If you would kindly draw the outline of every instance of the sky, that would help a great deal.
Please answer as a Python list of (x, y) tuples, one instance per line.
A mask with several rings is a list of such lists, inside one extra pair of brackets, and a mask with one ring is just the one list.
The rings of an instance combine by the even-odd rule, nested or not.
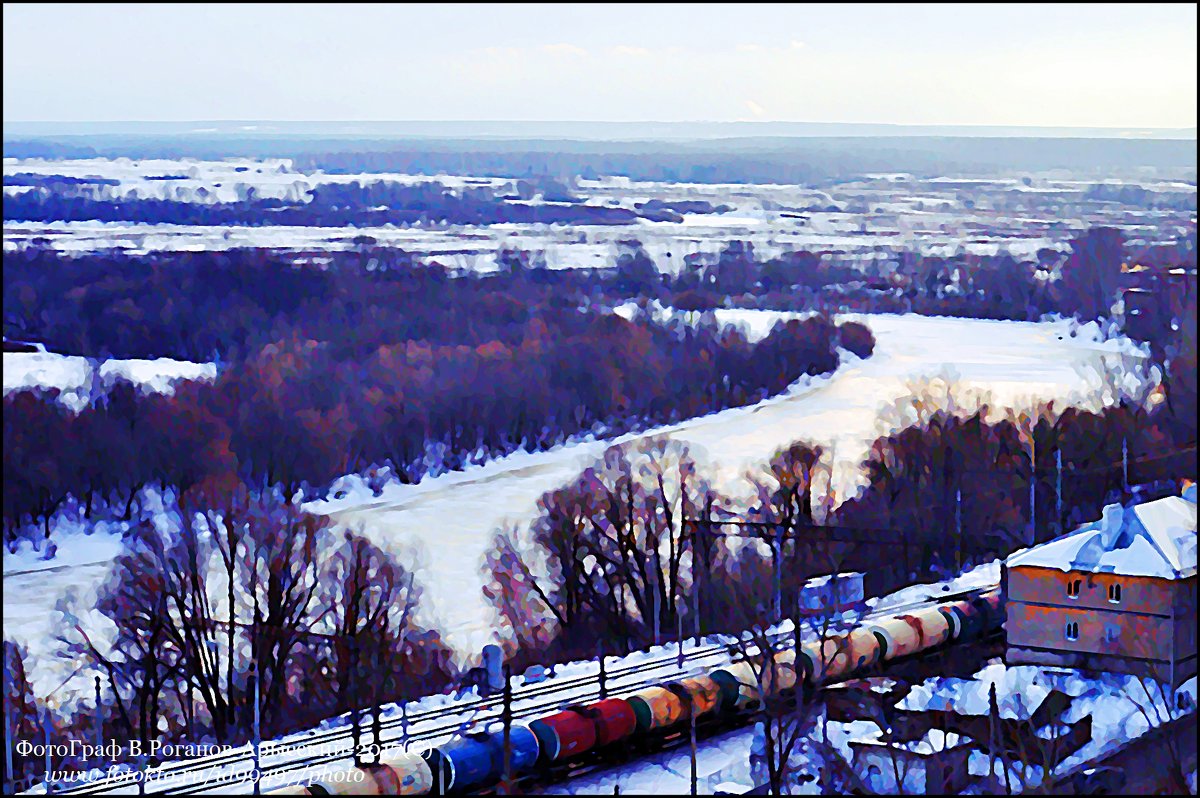
[(4, 115), (6, 122), (257, 120), (300, 121), (516, 120), (521, 121), (773, 121), (961, 125), (1008, 125), (1183, 128), (1196, 126), (1197, 13), (1195, 4), (977, 5), (774, 4), (770, 5), (529, 5), (417, 4), (391, 5), (230, 5), (4, 4)]

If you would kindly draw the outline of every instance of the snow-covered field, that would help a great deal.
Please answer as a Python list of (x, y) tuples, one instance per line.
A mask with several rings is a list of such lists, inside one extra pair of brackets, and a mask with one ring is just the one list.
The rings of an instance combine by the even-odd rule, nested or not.
[(181, 361), (168, 358), (145, 359), (109, 359), (97, 362), (87, 358), (42, 351), (38, 352), (3, 352), (3, 393), (7, 395), (16, 391), (39, 388), (60, 390), (59, 401), (76, 411), (87, 405), (97, 391), (104, 391), (118, 379), (131, 382), (147, 392), (172, 393), (176, 382), (183, 380), (212, 380), (217, 376), (216, 364)]
[[(631, 225), (583, 225), (506, 224), (393, 227), (322, 227), (266, 225), (220, 226), (83, 221), (44, 223), (5, 219), (4, 250), (36, 245), (74, 253), (113, 247), (133, 252), (222, 250), (234, 247), (259, 247), (298, 251), (343, 250), (359, 247), (363, 238), (411, 252), (417, 260), (465, 270), (488, 271), (496, 268), (495, 254), (503, 245), (541, 252), (550, 268), (599, 268), (614, 264), (616, 242), (637, 237), (661, 272), (679, 273), (689, 254), (712, 260), (730, 240), (750, 241), (761, 259), (797, 249), (838, 252), (842, 261), (869, 260), (885, 249), (906, 249), (942, 256), (963, 252), (990, 256), (1004, 251), (1020, 259), (1033, 259), (1040, 249), (1063, 249), (1073, 235), (1094, 225), (1124, 228), (1132, 238), (1174, 240), (1195, 212), (1094, 200), (1088, 193), (1093, 185), (1056, 172), (1027, 176), (1029, 185), (1015, 179), (971, 181), (870, 176), (821, 188), (796, 185), (641, 182), (613, 176), (576, 180), (573, 190), (582, 205), (631, 208), (646, 202), (704, 201), (724, 212), (683, 214), (680, 222), (639, 220)], [(327, 183), (437, 183), (453, 193), (469, 186), (484, 186), (511, 197), (517, 181), (508, 178), (382, 173), (340, 175), (299, 171), (286, 159), (173, 160), (131, 159), (28, 160), (4, 159), (4, 174), (113, 181), (116, 185), (94, 184), (86, 190), (97, 198), (151, 198), (204, 204), (272, 198), (294, 203), (310, 202), (313, 190)], [(1195, 195), (1194, 185), (1150, 178), (1121, 184), (1175, 200)], [(38, 187), (8, 185), (6, 195), (48, 190)]]

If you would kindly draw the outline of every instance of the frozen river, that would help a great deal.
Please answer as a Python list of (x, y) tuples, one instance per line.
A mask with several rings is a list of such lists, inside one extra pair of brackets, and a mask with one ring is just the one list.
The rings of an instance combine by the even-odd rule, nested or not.
[[(1136, 392), (1145, 384), (1141, 354), (1126, 340), (1100, 341), (1093, 325), (1077, 329), (1069, 322), (1029, 323), (881, 315), (858, 317), (872, 327), (877, 340), (875, 353), (866, 360), (849, 359), (830, 376), (798, 382), (785, 394), (749, 407), (732, 409), (652, 431), (686, 443), (715, 487), (727, 496), (746, 496), (749, 471), (760, 469), (777, 450), (799, 439), (823, 446), (830, 460), (834, 501), (852, 494), (862, 483), (861, 465), (873, 440), (902, 423), (907, 399), (922, 380), (945, 380), (960, 405), (986, 400), (993, 409), (1022, 408), (1047, 400), (1095, 408)], [(482, 593), (482, 558), (496, 531), (505, 525), (526, 526), (534, 518), (538, 496), (569, 481), (603, 452), (612, 442), (582, 442), (537, 454), (522, 453), (411, 485), (390, 485), (379, 498), (364, 490), (350, 490), (343, 498), (312, 504), (309, 509), (329, 515), (335, 523), (361, 530), (409, 564), (418, 557), (418, 578), (424, 585), (423, 615), (465, 659), (474, 655), (493, 636), (493, 614)], [(39, 691), (59, 690), (72, 671), (87, 664), (62, 657), (57, 636), (80, 619), (86, 627), (104, 623), (92, 610), (97, 589), (119, 547), (119, 537), (102, 533), (60, 541), (59, 557), (47, 562), (31, 556), (5, 557), (4, 635), (29, 647), (31, 674)], [(748, 320), (758, 335), (768, 329), (752, 311), (728, 312), (721, 320)], [(69, 681), (88, 691), (91, 679), (80, 676)], [(946, 400), (945, 390), (935, 393), (934, 405)]]
[[(1143, 356), (1127, 339), (1101, 341), (1094, 325), (1076, 329), (1071, 322), (1034, 323), (886, 315), (855, 317), (870, 325), (878, 341), (873, 356), (861, 361), (851, 357), (831, 376), (798, 382), (785, 394), (749, 407), (732, 409), (651, 431), (687, 444), (713, 486), (723, 495), (744, 499), (750, 489), (749, 474), (759, 471), (776, 451), (798, 440), (820, 445), (826, 452), (833, 485), (817, 483), (816, 490), (838, 503), (863, 484), (861, 466), (874, 440), (914, 419), (908, 399), (925, 380), (935, 386), (923, 413), (949, 401), (970, 408), (986, 403), (995, 415), (1053, 400), (1060, 409), (1068, 404), (1096, 409), (1144, 389)], [(538, 496), (571, 480), (604, 451), (611, 442), (584, 442), (539, 454), (519, 454), (408, 486), (392, 485), (379, 498), (353, 490), (347, 497), (312, 505), (341, 525), (357, 529), (410, 562), (419, 554), (419, 575), (425, 583), (424, 612), (461, 654), (469, 656), (492, 638), (492, 613), (482, 594), (481, 560), (496, 531), (507, 526), (526, 527), (535, 516)]]

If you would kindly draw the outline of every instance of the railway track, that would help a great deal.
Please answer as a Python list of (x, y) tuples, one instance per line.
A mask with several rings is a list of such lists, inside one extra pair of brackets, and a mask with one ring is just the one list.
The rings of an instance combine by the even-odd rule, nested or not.
[[(168, 763), (142, 771), (146, 792), (191, 795), (251, 782), (255, 777), (253, 751), (248, 744), (220, 754)], [(501, 719), (503, 697), (495, 696), (459, 702), (453, 705), (380, 720), (380, 744), (389, 746), (438, 741)], [(283, 741), (271, 747), (287, 749), (278, 753), (260, 752), (258, 776), (266, 789), (299, 780), (299, 774), (309, 769), (338, 764), (349, 766), (352, 760), (354, 735), (350, 726), (312, 732), (302, 739)], [(605, 671), (604, 696), (621, 697), (667, 680), (683, 678), (699, 667), (729, 663), (738, 652), (736, 643), (712, 643), (683, 652)], [(514, 719), (537, 717), (571, 704), (584, 703), (601, 698), (600, 673), (570, 676), (512, 691), (512, 714)], [(989, 585), (889, 606), (851, 617), (854, 624), (971, 595), (996, 587)], [(128, 775), (71, 785), (52, 791), (59, 795), (92, 795), (139, 791), (137, 781)], [(774, 649), (793, 641), (792, 632), (780, 632), (768, 637)], [(373, 738), (368, 728), (363, 728), (359, 745)], [(746, 653), (757, 654), (757, 646), (749, 646)]]

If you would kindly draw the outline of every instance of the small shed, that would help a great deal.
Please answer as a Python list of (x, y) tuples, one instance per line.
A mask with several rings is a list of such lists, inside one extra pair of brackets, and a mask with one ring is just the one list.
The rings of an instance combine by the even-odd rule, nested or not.
[(839, 614), (860, 606), (864, 600), (863, 572), (843, 572), (811, 578), (802, 585), (799, 594), (799, 607), (802, 615), (816, 617)]

